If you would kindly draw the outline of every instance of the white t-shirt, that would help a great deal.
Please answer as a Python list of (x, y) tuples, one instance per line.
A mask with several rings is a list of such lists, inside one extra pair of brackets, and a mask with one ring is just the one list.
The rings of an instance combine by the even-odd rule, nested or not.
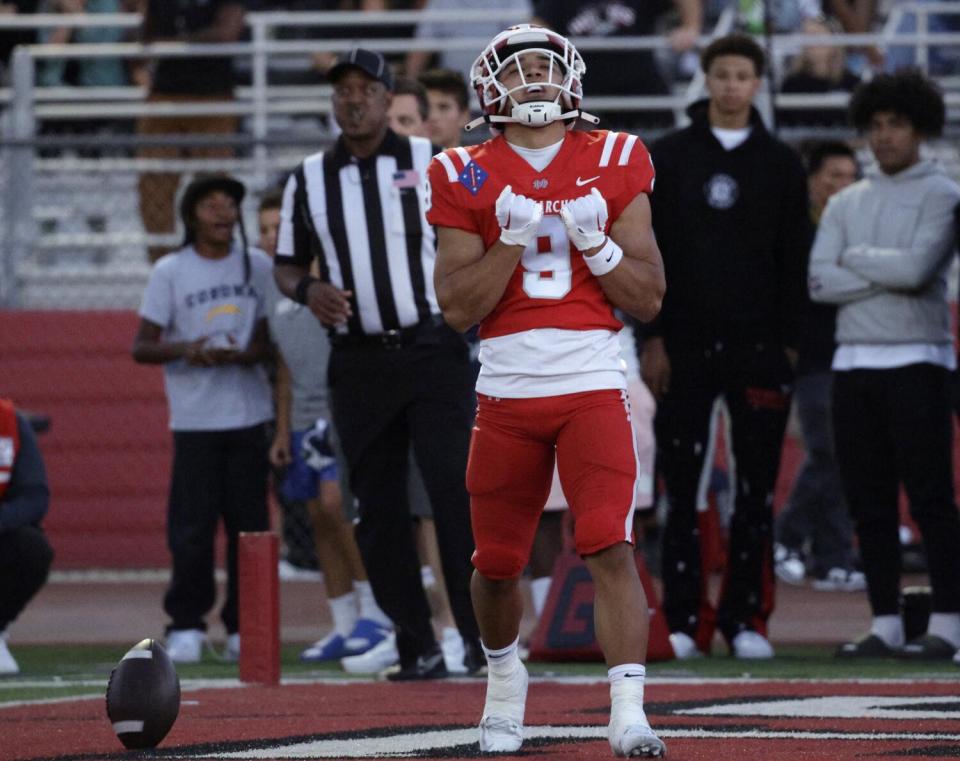
[[(162, 257), (153, 268), (139, 312), (141, 317), (161, 327), (164, 341), (179, 342), (208, 337), (208, 345), (223, 347), (232, 345), (244, 350), (249, 344), (257, 322), (265, 317), (264, 299), (266, 278), (272, 277), (272, 262), (262, 251), (250, 250), (251, 278), (245, 284), (242, 250), (237, 246), (223, 260), (200, 257), (191, 246)], [(165, 387), (170, 409), (170, 428), (176, 431), (232, 430), (259, 424), (273, 417), (270, 386), (263, 366), (226, 365), (217, 367), (193, 367), (181, 359), (164, 364)]]

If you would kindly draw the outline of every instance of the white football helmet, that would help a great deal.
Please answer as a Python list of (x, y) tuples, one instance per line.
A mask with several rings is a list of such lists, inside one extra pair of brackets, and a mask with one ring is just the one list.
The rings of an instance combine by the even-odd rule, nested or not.
[[(543, 126), (559, 119), (569, 120), (567, 128), (571, 128), (578, 117), (597, 124), (598, 118), (579, 110), (582, 94), (581, 79), (586, 70), (584, 61), (573, 45), (561, 35), (546, 28), (529, 24), (520, 24), (511, 27), (496, 35), (476, 60), (471, 68), (471, 79), (484, 115), (465, 126), (470, 130), (484, 123), (490, 124), (492, 130), (497, 131), (494, 124), (513, 122), (535, 127)], [(542, 54), (549, 59), (548, 81), (558, 94), (552, 99), (540, 99), (518, 102), (515, 95), (532, 87), (542, 87), (544, 82), (526, 82), (518, 57), (531, 52)], [(510, 64), (515, 64), (519, 73), (520, 84), (508, 89), (499, 78)], [(561, 77), (559, 84), (554, 82), (553, 72), (559, 72)]]

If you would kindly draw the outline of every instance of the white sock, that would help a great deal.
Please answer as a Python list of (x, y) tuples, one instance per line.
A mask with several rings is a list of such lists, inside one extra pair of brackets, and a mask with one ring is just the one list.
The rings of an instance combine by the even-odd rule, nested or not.
[(335, 598), (328, 599), (328, 603), (332, 616), (334, 627), (334, 631), (341, 636), (346, 637), (351, 633), (358, 617), (356, 596), (352, 591), (346, 594)]
[(516, 668), (522, 665), (519, 656), (518, 645), (519, 641), (519, 637), (510, 644), (504, 648), (496, 650), (491, 650), (481, 643), (482, 648), (486, 657), (490, 674), (498, 676), (506, 676), (512, 674)]
[(933, 635), (937, 636), (947, 641), (955, 648), (960, 648), (960, 613), (931, 613), (927, 628), (927, 633)]
[(386, 628), (393, 628), (392, 622), (386, 614), (380, 609), (375, 600), (369, 581), (363, 581), (355, 580), (353, 583), (354, 592), (356, 593), (359, 607), (359, 617), (366, 619), (371, 620)]
[(645, 668), (643, 664), (629, 663), (612, 667), (608, 671), (608, 678), (610, 682), (611, 708), (611, 725), (638, 724), (648, 724), (643, 708), (645, 673)]
[(870, 632), (883, 640), (888, 647), (895, 649), (901, 648), (905, 643), (905, 634), (903, 621), (900, 615), (883, 615), (873, 617)]
[(530, 584), (532, 601), (534, 609), (535, 615), (539, 620), (541, 616), (548, 596), (552, 581), (551, 577), (547, 576), (532, 579)]

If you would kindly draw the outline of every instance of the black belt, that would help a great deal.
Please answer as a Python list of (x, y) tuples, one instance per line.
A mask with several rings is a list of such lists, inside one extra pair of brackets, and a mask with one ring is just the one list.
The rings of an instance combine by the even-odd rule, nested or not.
[(389, 330), (376, 334), (334, 334), (331, 338), (331, 343), (333, 347), (374, 346), (394, 350), (403, 348), (414, 343), (419, 335), (425, 328), (434, 327), (442, 323), (442, 317), (437, 316), (411, 326)]

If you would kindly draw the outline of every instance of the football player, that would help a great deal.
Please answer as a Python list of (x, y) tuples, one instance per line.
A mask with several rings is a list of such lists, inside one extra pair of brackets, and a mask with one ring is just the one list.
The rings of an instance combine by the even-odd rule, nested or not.
[(650, 727), (642, 707), (648, 630), (647, 603), (635, 568), (632, 523), (637, 487), (637, 464), (618, 339), (621, 322), (613, 315), (616, 307), (645, 322), (657, 315), (665, 288), (662, 261), (651, 230), (649, 196), (655, 175), (647, 150), (635, 135), (607, 131), (572, 131), (576, 120), (599, 121), (580, 109), (585, 62), (567, 39), (545, 28), (523, 24), (499, 33), (476, 60), (471, 75), (484, 115), (469, 126), (487, 123), (496, 136), (478, 146), (453, 148), (437, 155), (428, 170), (428, 220), (439, 228), (434, 286), (446, 321), (461, 331), (479, 322), (481, 342), (477, 416), (467, 473), (475, 546), (472, 594), (489, 668), (486, 702), (480, 725), (480, 751), (515, 751), (521, 746), (528, 675), (517, 653), (522, 601), (518, 584), (550, 486), (554, 461), (576, 522), (575, 542), (595, 581), (595, 631), (608, 665), (612, 706), (608, 737), (617, 756), (662, 756), (666, 748)]

